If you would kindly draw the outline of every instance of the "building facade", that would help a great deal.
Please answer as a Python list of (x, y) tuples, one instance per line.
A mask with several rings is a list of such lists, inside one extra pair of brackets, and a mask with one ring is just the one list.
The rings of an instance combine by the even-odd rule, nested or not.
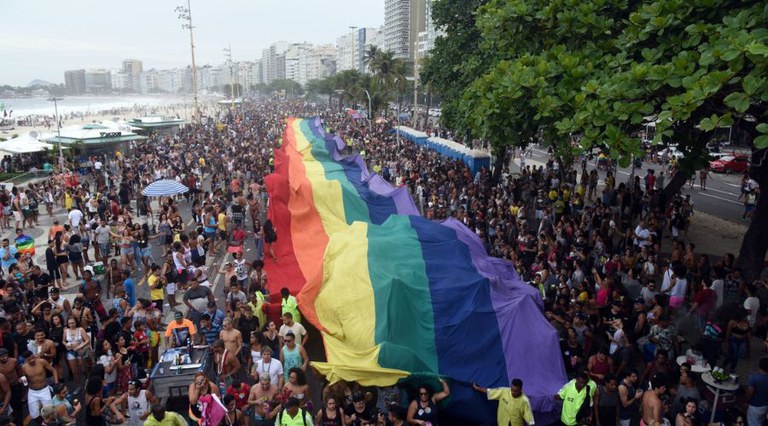
[(110, 70), (104, 69), (93, 69), (85, 72), (85, 89), (86, 93), (95, 94), (103, 94), (111, 92), (112, 87), (111, 80), (111, 74)]
[(75, 95), (80, 95), (84, 94), (86, 90), (85, 73), (85, 69), (80, 69), (78, 70), (71, 70), (65, 71), (65, 87), (68, 94)]
[(396, 58), (408, 59), (409, 46), (410, 10), (411, 0), (385, 0), (385, 13), (383, 42), (383, 50), (393, 52)]

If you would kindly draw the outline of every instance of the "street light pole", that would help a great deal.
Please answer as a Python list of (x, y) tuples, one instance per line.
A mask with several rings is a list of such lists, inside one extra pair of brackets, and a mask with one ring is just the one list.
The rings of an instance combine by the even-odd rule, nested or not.
[(232, 114), (234, 110), (234, 102), (235, 98), (234, 85), (234, 78), (232, 56), (231, 47), (231, 43), (228, 48), (222, 49), (226, 54), (228, 61), (230, 73), (230, 92), (231, 96), (230, 101), (230, 114)]
[(187, 0), (187, 7), (179, 6), (174, 9), (178, 14), (178, 18), (185, 22), (182, 23), (182, 28), (189, 29), (190, 37), (191, 56), (192, 76), (193, 91), (195, 107), (195, 116), (193, 121), (197, 122), (200, 118), (200, 113), (198, 101), (198, 86), (195, 59), (195, 48), (193, 34), (193, 30), (190, 0)]
[(62, 147), (60, 131), (60, 117), (58, 113), (57, 104), (58, 101), (63, 100), (63, 98), (52, 97), (47, 100), (54, 102), (55, 113), (56, 119), (57, 133), (57, 137), (59, 149), (59, 161), (60, 171), (63, 172), (64, 166), (63, 152)]
[(369, 108), (368, 109), (368, 122), (369, 132), (371, 132), (372, 125), (371, 120), (372, 122), (372, 113), (371, 104), (372, 104), (370, 95), (368, 91), (369, 90), (364, 89), (365, 94), (367, 95)]

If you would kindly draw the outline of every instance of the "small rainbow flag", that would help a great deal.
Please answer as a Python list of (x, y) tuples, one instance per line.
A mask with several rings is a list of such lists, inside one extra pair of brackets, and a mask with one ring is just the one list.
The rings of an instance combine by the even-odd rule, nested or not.
[(29, 253), (34, 256), (35, 252), (35, 246), (34, 239), (27, 235), (21, 235), (15, 239), (15, 243), (18, 253)]

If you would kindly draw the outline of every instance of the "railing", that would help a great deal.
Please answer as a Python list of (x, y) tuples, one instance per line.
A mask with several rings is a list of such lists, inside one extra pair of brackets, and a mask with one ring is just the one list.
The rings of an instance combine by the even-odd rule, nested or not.
[(43, 178), (47, 178), (51, 173), (51, 171), (39, 170), (33, 170), (21, 174), (4, 181), (0, 182), (0, 185), (7, 184), (11, 184), (14, 186), (18, 186), (31, 181)]

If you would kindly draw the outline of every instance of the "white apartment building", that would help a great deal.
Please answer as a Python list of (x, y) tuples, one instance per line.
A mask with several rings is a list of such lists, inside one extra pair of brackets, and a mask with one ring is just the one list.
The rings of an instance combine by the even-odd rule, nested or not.
[(382, 48), (386, 51), (392, 51), (395, 57), (404, 59), (408, 58), (409, 47), (410, 11), (411, 0), (385, 0), (384, 42)]
[(337, 72), (354, 69), (358, 69), (356, 64), (358, 55), (355, 50), (357, 35), (357, 30), (345, 34), (338, 38), (336, 44), (336, 68)]
[(111, 74), (112, 89), (122, 92), (129, 91), (138, 89), (139, 88), (134, 88), (134, 84), (132, 76), (120, 70), (119, 71), (113, 70)]
[[(302, 50), (298, 63), (298, 77), (297, 82), (304, 86), (309, 80), (321, 79), (325, 78), (335, 73), (336, 47), (330, 43), (325, 45), (311, 46), (306, 49)], [(288, 63), (286, 55), (286, 68)]]
[[(421, 44), (420, 47), (420, 56), (422, 56), (434, 48), (435, 41), (437, 37), (443, 36), (445, 34), (443, 30), (436, 27), (432, 19), (432, 8), (435, 0), (427, 0), (425, 5), (426, 15), (425, 28), (427, 33), (424, 46), (424, 52), (421, 51)], [(421, 40), (421, 33), (420, 35), (420, 42)]]
[(284, 54), (290, 46), (290, 43), (283, 41), (274, 42), (268, 49), (263, 49), (262, 60), (264, 83), (268, 84), (273, 80), (285, 78), (285, 71)]

